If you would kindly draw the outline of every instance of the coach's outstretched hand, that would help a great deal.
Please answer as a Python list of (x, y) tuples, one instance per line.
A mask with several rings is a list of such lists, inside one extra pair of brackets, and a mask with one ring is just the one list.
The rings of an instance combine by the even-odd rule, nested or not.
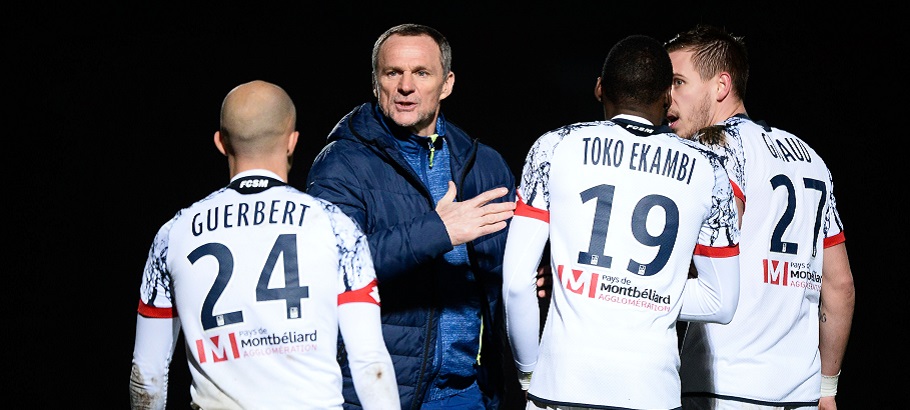
[(470, 241), (482, 236), (504, 229), (507, 225), (506, 221), (514, 215), (515, 202), (488, 203), (509, 193), (508, 189), (504, 187), (489, 190), (463, 202), (455, 202), (456, 188), (453, 181), (449, 181), (447, 193), (437, 203), (436, 210), (443, 222), (449, 235), (452, 245), (456, 246)]

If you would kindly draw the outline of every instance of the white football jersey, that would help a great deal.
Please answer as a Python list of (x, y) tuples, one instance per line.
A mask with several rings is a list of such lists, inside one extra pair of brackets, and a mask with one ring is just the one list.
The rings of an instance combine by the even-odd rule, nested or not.
[[(237, 175), (229, 186), (184, 209), (160, 228), (152, 245), (144, 271), (138, 311), (143, 317), (178, 318), (186, 343), (187, 358), (193, 381), (191, 388), (192, 401), (203, 408), (312, 408), (316, 409), (341, 408), (342, 377), (336, 359), (339, 305), (349, 302), (379, 303), (375, 274), (366, 239), (357, 226), (334, 205), (308, 195), (280, 181), (277, 176), (262, 169)], [(137, 357), (143, 357), (143, 345), (147, 341), (137, 341)], [(161, 366), (160, 362), (149, 364), (140, 361), (139, 369)]]
[[(533, 371), (528, 396), (542, 403), (584, 407), (611, 406), (618, 408), (672, 408), (680, 406), (679, 360), (675, 324), (680, 316), (688, 269), (694, 253), (711, 258), (735, 260), (738, 250), (737, 213), (730, 181), (717, 156), (695, 143), (678, 138), (669, 128), (650, 125), (637, 117), (620, 116), (612, 120), (571, 124), (543, 135), (533, 145), (525, 162), (518, 192), (519, 200), (508, 238), (504, 266), (507, 324), (519, 371)], [(533, 300), (534, 271), (542, 248), (541, 235), (549, 240), (553, 282), (552, 299), (538, 347), (536, 311), (529, 315), (517, 299)], [(736, 263), (732, 262), (733, 271), (704, 273), (736, 277)]]
[(805, 406), (816, 405), (820, 395), (819, 319), (818, 314), (824, 248), (843, 242), (842, 225), (836, 208), (831, 175), (825, 163), (813, 149), (793, 134), (752, 121), (741, 114), (725, 121), (727, 145), (712, 147), (725, 161), (725, 166), (745, 201), (741, 230), (743, 236), (740, 246), (741, 297), (733, 320), (727, 325), (690, 323), (684, 339), (681, 355), (682, 390), (684, 395), (706, 395), (763, 404)]

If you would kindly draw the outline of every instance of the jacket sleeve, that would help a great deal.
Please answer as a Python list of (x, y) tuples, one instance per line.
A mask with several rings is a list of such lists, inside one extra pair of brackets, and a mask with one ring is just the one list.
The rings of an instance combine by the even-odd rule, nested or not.
[[(333, 151), (338, 148), (329, 145), (315, 160), (308, 174), (307, 193), (333, 203), (358, 224), (367, 236), (377, 276), (380, 282), (388, 281), (410, 271), (416, 266), (440, 256), (453, 249), (448, 233), (438, 214), (433, 210), (412, 217), (408, 221), (377, 229), (367, 224), (368, 206), (376, 206), (374, 198), (366, 198), (367, 194), (357, 179), (358, 171), (346, 163), (349, 158), (336, 155)], [(381, 206), (395, 207), (395, 204), (386, 203)]]

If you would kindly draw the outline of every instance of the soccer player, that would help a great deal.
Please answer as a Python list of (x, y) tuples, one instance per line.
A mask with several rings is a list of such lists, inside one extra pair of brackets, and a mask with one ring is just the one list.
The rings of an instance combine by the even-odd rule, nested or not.
[[(732, 319), (739, 292), (737, 212), (731, 183), (717, 156), (695, 142), (683, 140), (661, 125), (670, 101), (672, 65), (661, 43), (650, 37), (635, 34), (616, 43), (607, 56), (593, 92), (603, 106), (606, 121), (573, 123), (540, 136), (526, 157), (518, 193), (518, 205), (509, 230), (504, 259), (504, 297), (508, 333), (523, 385), (531, 402), (528, 408), (583, 407), (637, 409), (670, 409), (680, 407), (679, 361), (675, 326), (678, 318), (726, 323)], [(540, 340), (536, 292), (536, 269), (548, 239), (553, 276), (552, 299)], [(688, 267), (693, 258), (699, 277), (687, 280)]]
[(851, 326), (855, 300), (853, 280), (844, 242), (843, 228), (836, 206), (831, 174), (823, 159), (804, 141), (793, 134), (749, 118), (743, 103), (749, 71), (747, 51), (741, 37), (736, 37), (722, 29), (701, 24), (673, 38), (665, 44), (673, 64), (674, 79), (668, 116), (672, 128), (683, 138), (699, 138), (723, 158), (736, 192), (745, 204), (741, 228), (741, 295), (735, 317), (728, 325), (690, 323), (682, 343), (681, 364), (683, 407), (689, 409), (751, 408), (756, 409), (836, 408), (837, 382)]
[(308, 195), (286, 184), (297, 139), (295, 105), (282, 88), (266, 82), (254, 81), (237, 86), (227, 94), (222, 105), (220, 130), (214, 134), (214, 144), (227, 157), (231, 183), (179, 212), (160, 228), (153, 242), (142, 277), (130, 386), (132, 409), (165, 409), (168, 371), (178, 336), (182, 330), (193, 382), (190, 388), (193, 408), (246, 409), (341, 409), (341, 372), (335, 356), (339, 329), (345, 338), (356, 391), (368, 409), (398, 409), (398, 395), (394, 370), (380, 331), (380, 311), (376, 279), (368, 245), (362, 231), (334, 205)]

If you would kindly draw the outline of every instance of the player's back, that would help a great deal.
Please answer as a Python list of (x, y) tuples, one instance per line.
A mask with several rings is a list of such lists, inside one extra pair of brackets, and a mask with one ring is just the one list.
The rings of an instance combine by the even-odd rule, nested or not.
[(727, 325), (690, 324), (683, 344), (681, 372), (684, 393), (707, 392), (771, 403), (791, 402), (812, 403), (818, 399), (820, 388), (818, 345), (818, 308), (820, 287), (822, 282), (822, 262), (825, 243), (839, 238), (842, 234), (832, 192), (833, 188), (828, 168), (816, 152), (803, 141), (791, 133), (754, 122), (742, 115), (725, 121), (728, 147), (715, 147), (719, 154), (728, 157), (726, 165), (732, 179), (742, 190), (745, 200), (740, 243), (741, 289), (738, 307), (732, 322)]
[(187, 345), (188, 360), (193, 378), (193, 401), (204, 408), (332, 408), (341, 406), (341, 375), (335, 359), (338, 328), (337, 315), (338, 295), (346, 287), (359, 288), (374, 278), (371, 264), (355, 251), (356, 241), (365, 242), (356, 226), (333, 205), (310, 196), (277, 180), (256, 174), (233, 181), (231, 185), (183, 210), (159, 232), (155, 247), (172, 280), (173, 298)]
[[(679, 404), (678, 362), (675, 324), (680, 312), (680, 298), (696, 244), (731, 245), (722, 227), (735, 222), (730, 183), (716, 156), (672, 134), (659, 133), (670, 129), (618, 119), (607, 121), (574, 124), (543, 135), (528, 156), (542, 158), (527, 162), (547, 176), (536, 186), (525, 179), (522, 201), (534, 207), (549, 210), (551, 264), (554, 270), (553, 294), (530, 392), (545, 399), (566, 403), (601, 404), (637, 408), (670, 408)], [(717, 209), (727, 204), (726, 213)], [(723, 220), (709, 221), (712, 215)]]

